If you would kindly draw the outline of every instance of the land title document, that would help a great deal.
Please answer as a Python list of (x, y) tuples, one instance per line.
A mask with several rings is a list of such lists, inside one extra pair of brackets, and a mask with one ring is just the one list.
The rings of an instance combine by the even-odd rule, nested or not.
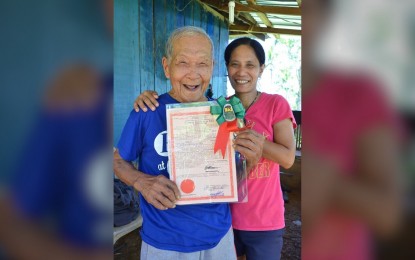
[(238, 194), (236, 174), (235, 156), (235, 152), (232, 146), (232, 141), (233, 135), (230, 133), (225, 156), (223, 158), (220, 152), (214, 153), (214, 146), (219, 126), (216, 121), (217, 115), (210, 114), (210, 106), (218, 105), (216, 101), (203, 102), (172, 104), (166, 106), (169, 164), (170, 179), (176, 183), (181, 193), (181, 199), (177, 201), (177, 205), (222, 202), (234, 202), (238, 201)]

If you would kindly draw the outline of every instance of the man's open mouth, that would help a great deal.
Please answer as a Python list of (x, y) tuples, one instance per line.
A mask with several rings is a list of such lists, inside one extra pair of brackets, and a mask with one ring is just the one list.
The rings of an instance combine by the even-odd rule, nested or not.
[(183, 84), (184, 87), (191, 91), (193, 91), (197, 90), (200, 86), (201, 85), (195, 85)]

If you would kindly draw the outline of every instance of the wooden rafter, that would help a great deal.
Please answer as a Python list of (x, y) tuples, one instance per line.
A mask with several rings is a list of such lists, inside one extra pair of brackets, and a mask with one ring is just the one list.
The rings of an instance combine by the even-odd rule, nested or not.
[[(258, 17), (259, 17), (264, 24), (268, 27), (272, 27), (272, 24), (266, 15), (267, 14), (265, 14), (261, 12), (257, 12)], [(251, 6), (255, 6), (256, 4), (256, 0), (248, 0), (248, 5)]]
[[(293, 7), (273, 6), (251, 5), (244, 5), (236, 2), (235, 5), (235, 11), (238, 12), (259, 12), (271, 14), (293, 15), (296, 16), (294, 15), (300, 16), (301, 14), (301, 9), (297, 7)], [(225, 11), (228, 10), (227, 4), (220, 4), (220, 9)]]
[[(295, 16), (301, 16), (301, 7), (274, 6), (258, 5), (256, 0), (247, 0), (248, 4), (242, 4), (239, 2), (235, 2), (235, 24), (229, 26), (230, 34), (233, 35), (242, 35), (240, 34), (249, 35), (253, 35), (258, 38), (263, 39), (267, 37), (267, 34), (272, 34), (278, 39), (280, 34), (301, 35), (301, 29), (274, 28), (280, 25), (273, 24), (268, 16), (269, 14), (273, 14)], [(221, 14), (226, 21), (228, 18), (228, 1), (222, 0), (196, 0), (211, 9), (215, 10), (216, 14)], [(250, 13), (255, 13), (261, 21), (261, 23), (268, 27), (260, 27), (260, 26)], [(301, 0), (297, 0), (299, 6), (301, 6)]]
[[(259, 26), (259, 25), (256, 20), (252, 17), (250, 13), (246, 12), (240, 12), (242, 13), (237, 13), (239, 16), (243, 16), (249, 20), (251, 23), (249, 24), (255, 26)], [(249, 34), (246, 35), (252, 35), (264, 41), (265, 41), (266, 38), (268, 38), (267, 34), (253, 33)], [(251, 1), (256, 1), (254, 0), (248, 0)]]
[(229, 28), (230, 31), (239, 31), (251, 33), (251, 32), (256, 33), (263, 33), (282, 34), (297, 35), (301, 35), (301, 30), (288, 29), (278, 28), (273, 28), (257, 27), (246, 25), (230, 25)]
[(237, 18), (242, 16), (246, 18), (249, 22), (249, 24), (257, 26), (259, 26), (255, 19), (248, 13), (238, 13), (237, 16)]
[[(258, 12), (256, 13), (263, 23), (269, 28), (273, 28), (273, 26), (271, 22), (268, 18), (267, 15), (261, 12)], [(257, 0), (248, 0), (248, 4), (249, 6), (253, 6), (257, 4), (256, 1)], [(279, 38), (279, 36), (278, 34), (274, 34), (275, 38)]]
[[(259, 25), (253, 17), (248, 13), (236, 13), (235, 16), (235, 23), (238, 25), (242, 25), (259, 26)], [(205, 0), (203, 1), (199, 0), (199, 1), (208, 11), (213, 10), (215, 10), (212, 8), (218, 8), (218, 5), (220, 5), (219, 1), (215, 0)], [(252, 32), (254, 33), (247, 33), (244, 35), (248, 35), (256, 37), (264, 41), (268, 36), (264, 33), (258, 33)], [(223, 19), (227, 19), (227, 14), (228, 16), (227, 10), (223, 10), (217, 9), (219, 10), (214, 13), (222, 15)]]
[(230, 31), (229, 35), (235, 38), (244, 37), (255, 37), (263, 41), (265, 41), (267, 36), (265, 35), (267, 34), (259, 33), (252, 33), (240, 32), (236, 32)]
[[(219, 9), (217, 5), (219, 2), (216, 0), (197, 0), (203, 7), (205, 9), (209, 12), (216, 16), (220, 16), (221, 21), (222, 20), (228, 20), (228, 10), (223, 10)], [(241, 22), (245, 24), (256, 25), (256, 23), (253, 24), (251, 20), (241, 13), (241, 15), (235, 15), (235, 20), (239, 20), (239, 22)], [(254, 21), (255, 23), (255, 20), (251, 17)]]
[(216, 17), (217, 17), (222, 20), (224, 20), (224, 16), (219, 12), (208, 5), (203, 3), (207, 1), (199, 1), (201, 0), (198, 1), (206, 11), (211, 13), (212, 14)]

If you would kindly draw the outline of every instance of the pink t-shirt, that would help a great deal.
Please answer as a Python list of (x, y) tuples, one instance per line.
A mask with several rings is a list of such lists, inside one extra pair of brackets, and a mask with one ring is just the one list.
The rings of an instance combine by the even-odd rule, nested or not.
[[(285, 227), (284, 216), (284, 202), (280, 185), (279, 164), (262, 157), (258, 164), (250, 172), (248, 178), (248, 202), (231, 204), (233, 228), (240, 230), (251, 231), (278, 230)], [(280, 95), (262, 93), (256, 102), (249, 109), (246, 115), (247, 125), (253, 125), (252, 129), (266, 136), (267, 140), (273, 142), (274, 135), (273, 132), (273, 125), (285, 119), (292, 119), (294, 129), (297, 126), (290, 107), (287, 101)]]

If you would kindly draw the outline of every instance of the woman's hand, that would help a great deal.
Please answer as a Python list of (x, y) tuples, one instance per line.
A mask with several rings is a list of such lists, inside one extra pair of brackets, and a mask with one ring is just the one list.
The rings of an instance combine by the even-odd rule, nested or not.
[(157, 101), (158, 97), (158, 93), (156, 91), (146, 90), (138, 96), (134, 102), (133, 106), (136, 112), (140, 112), (140, 107), (143, 112), (147, 112), (148, 107), (149, 108), (153, 111), (160, 105)]
[(234, 146), (235, 150), (242, 154), (246, 158), (247, 162), (247, 172), (249, 172), (260, 160), (262, 156), (265, 140), (264, 136), (251, 129), (238, 132), (236, 138), (234, 141)]

